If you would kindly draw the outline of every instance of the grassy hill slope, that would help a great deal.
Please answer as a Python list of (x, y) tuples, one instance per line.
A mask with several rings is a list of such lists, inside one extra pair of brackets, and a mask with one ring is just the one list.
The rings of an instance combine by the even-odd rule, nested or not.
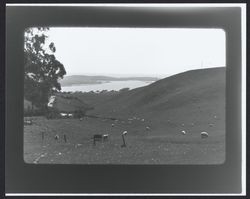
[(190, 71), (175, 75), (158, 81), (148, 86), (135, 89), (120, 94), (96, 106), (94, 111), (89, 113), (101, 116), (109, 116), (119, 118), (129, 118), (133, 117), (142, 118), (148, 121), (148, 125), (152, 125), (156, 128), (162, 128), (162, 124), (166, 128), (172, 128), (197, 125), (203, 128), (216, 123), (218, 129), (224, 129), (225, 124), (225, 68), (215, 68), (195, 70)]

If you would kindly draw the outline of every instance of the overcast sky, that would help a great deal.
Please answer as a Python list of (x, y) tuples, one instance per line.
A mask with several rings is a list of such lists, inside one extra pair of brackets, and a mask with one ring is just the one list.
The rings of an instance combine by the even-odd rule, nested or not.
[(142, 76), (157, 76), (162, 77), (193, 69), (213, 67), (225, 66), (225, 34), (223, 30), (217, 29), (178, 29), (156, 28), (50, 28), (49, 33), (49, 41), (53, 41), (56, 47), (56, 51), (55, 55), (58, 60), (63, 63), (68, 75), (74, 75), (78, 74), (87, 75), (96, 74), (125, 76), (129, 75)]

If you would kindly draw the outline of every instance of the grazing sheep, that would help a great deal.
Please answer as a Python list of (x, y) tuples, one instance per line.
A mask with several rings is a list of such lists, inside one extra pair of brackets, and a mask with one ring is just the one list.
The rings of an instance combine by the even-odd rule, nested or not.
[(147, 130), (149, 131), (150, 129), (151, 128), (147, 126), (146, 129)]
[(217, 116), (217, 115), (215, 115), (214, 117), (216, 120)]
[(81, 121), (84, 119), (82, 117), (78, 119)]
[(95, 134), (93, 137), (93, 143), (95, 146), (95, 142), (98, 141), (102, 141), (103, 139), (103, 135), (101, 134)]
[(59, 138), (59, 135), (57, 133), (54, 138), (56, 140), (60, 139)]
[(66, 113), (60, 113), (60, 116), (65, 117), (67, 117), (68, 114)]
[(95, 146), (96, 141), (101, 141), (99, 142), (106, 141), (108, 140), (108, 138), (109, 135), (108, 134), (95, 134), (93, 137), (93, 143)]
[(183, 135), (186, 135), (186, 131), (183, 130), (181, 131)]
[(32, 125), (32, 120), (26, 120), (25, 122), (24, 120), (24, 125)]
[(210, 122), (209, 126), (212, 127), (215, 125), (211, 123)]
[(76, 143), (75, 148), (81, 147), (83, 145), (81, 144), (77, 144)]
[(126, 135), (127, 133), (127, 131), (125, 131), (121, 134)]
[(201, 138), (207, 138), (208, 137), (208, 133), (206, 132), (201, 132)]
[(146, 120), (142, 119), (140, 120), (143, 122)]
[(184, 123), (180, 125), (184, 127), (186, 125)]
[(73, 117), (73, 114), (68, 114), (68, 117)]
[(113, 127), (116, 125), (112, 124), (110, 125)]
[(107, 141), (109, 136), (109, 134), (103, 134), (102, 138), (103, 136), (103, 141)]

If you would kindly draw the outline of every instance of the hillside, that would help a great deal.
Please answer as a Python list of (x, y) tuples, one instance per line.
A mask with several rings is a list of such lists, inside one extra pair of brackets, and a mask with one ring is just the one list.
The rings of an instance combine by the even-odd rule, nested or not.
[(158, 81), (148, 86), (135, 89), (120, 94), (103, 102), (95, 107), (95, 110), (89, 113), (92, 114), (102, 116), (108, 116), (118, 118), (130, 118), (134, 116), (145, 119), (156, 128), (169, 121), (168, 127), (176, 127), (182, 125), (195, 123), (201, 126), (205, 124), (214, 123), (214, 118), (217, 118), (217, 128), (224, 129), (225, 113), (225, 70), (224, 66), (219, 68), (214, 68), (194, 70), (178, 74)]
[(71, 76), (67, 76), (60, 80), (61, 87), (62, 86), (69, 86), (83, 84), (99, 84), (103, 82), (116, 81), (124, 81), (131, 80), (148, 81), (156, 81), (160, 79), (153, 77), (122, 77), (116, 78), (118, 77), (100, 76), (95, 76), (77, 75), (73, 75)]
[[(96, 108), (87, 112), (86, 116), (81, 119), (71, 118), (57, 118), (48, 120), (44, 117), (33, 117), (34, 125), (25, 125), (24, 130), (24, 159), (25, 163), (66, 164), (154, 164), (190, 165), (201, 164), (205, 165), (222, 164), (225, 160), (225, 140), (226, 136), (225, 121), (225, 68), (214, 68), (189, 71), (166, 78), (144, 87), (122, 92), (86, 93), (57, 93), (55, 103), (61, 111), (72, 111), (91, 106)], [(93, 137), (97, 134), (108, 134), (108, 140), (101, 142), (93, 143)], [(208, 136), (205, 140), (201, 135), (204, 130)], [(124, 131), (127, 131), (126, 136), (122, 136)], [(54, 137), (59, 136), (59, 141)], [(124, 144), (126, 139), (126, 147)]]

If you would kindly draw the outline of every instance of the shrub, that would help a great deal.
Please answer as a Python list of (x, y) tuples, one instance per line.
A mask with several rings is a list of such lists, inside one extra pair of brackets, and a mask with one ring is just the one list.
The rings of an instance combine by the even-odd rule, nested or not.
[(52, 119), (59, 118), (60, 114), (59, 113), (56, 109), (52, 108), (49, 108), (45, 114), (45, 117), (48, 119)]
[(81, 110), (75, 110), (73, 114), (73, 117), (76, 118), (80, 118), (85, 116), (85, 111)]

